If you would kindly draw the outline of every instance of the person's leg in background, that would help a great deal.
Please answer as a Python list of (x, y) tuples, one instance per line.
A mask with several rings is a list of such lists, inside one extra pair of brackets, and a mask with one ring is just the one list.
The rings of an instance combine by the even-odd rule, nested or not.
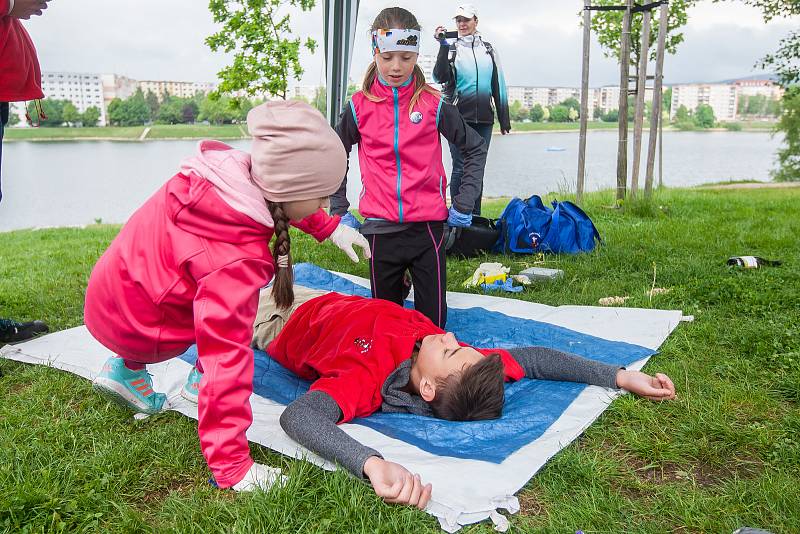
[(444, 241), (445, 237), (445, 224), (441, 222), (420, 223), (420, 232), (415, 238), (416, 246), (419, 252), (414, 259), (411, 268), (414, 290), (414, 299), (415, 309), (429, 318), (436, 325), (444, 329), (446, 324), (447, 316), (446, 289), (446, 265)]
[[(4, 318), (0, 318), (0, 344), (22, 342), (48, 331), (47, 325), (43, 321), (20, 322), (13, 320)], [(7, 124), (9, 115), (9, 103), (5, 102), (0, 102), (0, 203), (2, 200), (2, 144), (5, 126)]]
[(404, 274), (409, 265), (408, 250), (403, 236), (409, 232), (405, 231), (386, 234), (373, 234), (367, 236), (372, 253), (370, 261), (370, 279), (372, 298), (379, 298), (403, 305), (404, 293)]
[[(485, 141), (487, 152), (488, 152), (492, 136), (493, 124), (482, 124), (468, 123)], [(481, 215), (481, 209), (483, 189), (483, 183), (481, 183), (480, 191), (473, 210), (473, 215)]]
[(452, 167), (449, 186), (451, 200), (458, 193), (461, 183), (461, 179), (463, 175), (463, 159), (460, 150), (454, 144), (449, 144), (452, 161)]

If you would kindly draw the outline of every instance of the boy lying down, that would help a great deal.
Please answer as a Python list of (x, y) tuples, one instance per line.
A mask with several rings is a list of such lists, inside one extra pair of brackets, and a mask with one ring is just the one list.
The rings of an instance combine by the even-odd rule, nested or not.
[(277, 309), (267, 288), (261, 293), (252, 346), (264, 350), (285, 367), (305, 379), (314, 381), (309, 390), (286, 408), (280, 419), (281, 426), (289, 436), (308, 449), (345, 468), (358, 478), (368, 478), (376, 493), (387, 502), (413, 505), (424, 509), (431, 495), (431, 486), (399, 465), (383, 459), (380, 452), (363, 445), (336, 426), (378, 411), (409, 413), (458, 421), (469, 421), (499, 418), (504, 404), (504, 382), (524, 378), (578, 382), (626, 390), (652, 400), (666, 400), (675, 398), (675, 386), (666, 375), (659, 373), (654, 376), (543, 347), (500, 349), (474, 348), (459, 342), (452, 333), (445, 333), (422, 314), (387, 301), (315, 290), (295, 285), (295, 304), (288, 310)]

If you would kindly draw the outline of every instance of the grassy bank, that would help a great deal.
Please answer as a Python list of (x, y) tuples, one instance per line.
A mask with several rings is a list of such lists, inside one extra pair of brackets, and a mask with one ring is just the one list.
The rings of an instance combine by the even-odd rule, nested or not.
[[(522, 510), (511, 518), (515, 532), (729, 532), (742, 525), (759, 526), (779, 533), (800, 532), (800, 296), (796, 285), (800, 272), (800, 189), (739, 191), (671, 190), (659, 192), (654, 209), (611, 210), (612, 193), (589, 194), (586, 207), (604, 237), (604, 246), (594, 253), (575, 257), (547, 257), (545, 266), (563, 269), (566, 277), (552, 285), (539, 285), (513, 297), (549, 304), (595, 305), (600, 297), (630, 295), (629, 306), (684, 310), (695, 322), (681, 324), (646, 368), (671, 374), (678, 388), (678, 401), (661, 405), (627, 396), (616, 401), (577, 441), (556, 456), (519, 494)], [(289, 487), (268, 494), (240, 495), (212, 490), (198, 444), (195, 422), (170, 412), (137, 424), (129, 414), (96, 395), (87, 381), (59, 371), (0, 360), (0, 509), (0, 531), (61, 532), (322, 532), (439, 533), (437, 521), (419, 511), (383, 505), (366, 485), (252, 445), (256, 460), (288, 469)], [(87, 228), (0, 233), (0, 307), (2, 314), (23, 319), (44, 318), (57, 330), (81, 324), (83, 292), (92, 266), (119, 228), (99, 226)], [(351, 264), (330, 244), (317, 245), (308, 237), (294, 233), (295, 259), (366, 277), (367, 264)], [(784, 260), (782, 267), (745, 271), (728, 268), (724, 260), (742, 253)], [(461, 291), (460, 284), (483, 259), (448, 262), (448, 289)], [(518, 269), (535, 258), (489, 257)], [(644, 294), (654, 282), (656, 286), (672, 289), (650, 301)], [(497, 216), (504, 203), (487, 202), (486, 213)], [(494, 533), (487, 524), (463, 531)]]

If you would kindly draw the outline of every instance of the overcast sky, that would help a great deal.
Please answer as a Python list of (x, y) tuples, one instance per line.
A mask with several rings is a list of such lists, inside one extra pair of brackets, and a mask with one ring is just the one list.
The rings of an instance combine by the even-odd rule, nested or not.
[[(138, 79), (197, 81), (215, 81), (217, 72), (230, 60), (224, 54), (211, 52), (203, 42), (216, 29), (204, 0), (53, 0), (44, 14), (25, 23), (36, 44), (43, 70), (56, 71), (115, 73)], [(479, 14), (479, 30), (500, 51), (508, 85), (556, 85), (577, 86), (580, 82), (581, 37), (578, 14), (583, 2), (574, 0), (475, 0)], [(675, 56), (668, 56), (665, 65), (666, 83), (721, 80), (756, 74), (752, 66), (762, 55), (775, 49), (780, 38), (798, 25), (799, 19), (781, 19), (765, 25), (758, 11), (734, 1), (722, 5), (705, 1), (690, 11), (685, 37)], [(437, 48), (430, 33), (440, 24), (452, 27), (452, 15), (459, 1), (406, 0), (398, 4), (415, 13), (424, 29), (423, 53), (434, 54)], [(399, 3), (373, 0), (362, 0), (351, 78), (359, 80), (369, 60), (368, 27), (379, 10)], [(618, 83), (618, 70), (613, 61), (605, 58), (596, 43), (593, 48), (591, 80), (593, 86)], [(322, 43), (321, 1), (311, 13), (297, 13), (293, 24), (297, 34), (303, 37), (310, 36)], [(303, 62), (306, 72), (301, 83), (314, 86), (324, 81), (322, 48), (314, 55), (304, 54)]]

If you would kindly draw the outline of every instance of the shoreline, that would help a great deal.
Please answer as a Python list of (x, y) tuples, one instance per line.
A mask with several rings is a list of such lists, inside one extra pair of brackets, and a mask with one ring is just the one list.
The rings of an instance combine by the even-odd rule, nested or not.
[[(75, 142), (86, 141), (90, 142), (105, 141), (138, 143), (145, 142), (170, 141), (181, 141), (207, 139), (214, 139), (223, 141), (238, 140), (248, 140), (250, 136), (205, 136), (201, 135), (158, 137), (147, 137), (143, 138), (137, 137), (105, 136), (89, 136), (83, 137), (79, 136), (69, 137), (14, 137), (8, 134), (12, 129), (8, 128), (3, 139), (3, 143), (24, 142)], [(669, 127), (663, 131), (673, 133), (717, 133), (721, 132), (730, 133), (756, 133), (773, 134), (775, 130), (768, 128), (746, 128), (736, 131), (731, 131), (724, 128), (715, 128), (700, 130), (681, 130)], [(578, 128), (570, 129), (553, 129), (527, 130), (517, 131), (513, 130), (505, 135), (515, 135), (580, 133)], [(591, 128), (587, 132), (615, 132), (617, 127)], [(502, 135), (499, 130), (494, 130), (491, 135), (496, 136)], [(646, 128), (642, 132), (650, 131)]]

